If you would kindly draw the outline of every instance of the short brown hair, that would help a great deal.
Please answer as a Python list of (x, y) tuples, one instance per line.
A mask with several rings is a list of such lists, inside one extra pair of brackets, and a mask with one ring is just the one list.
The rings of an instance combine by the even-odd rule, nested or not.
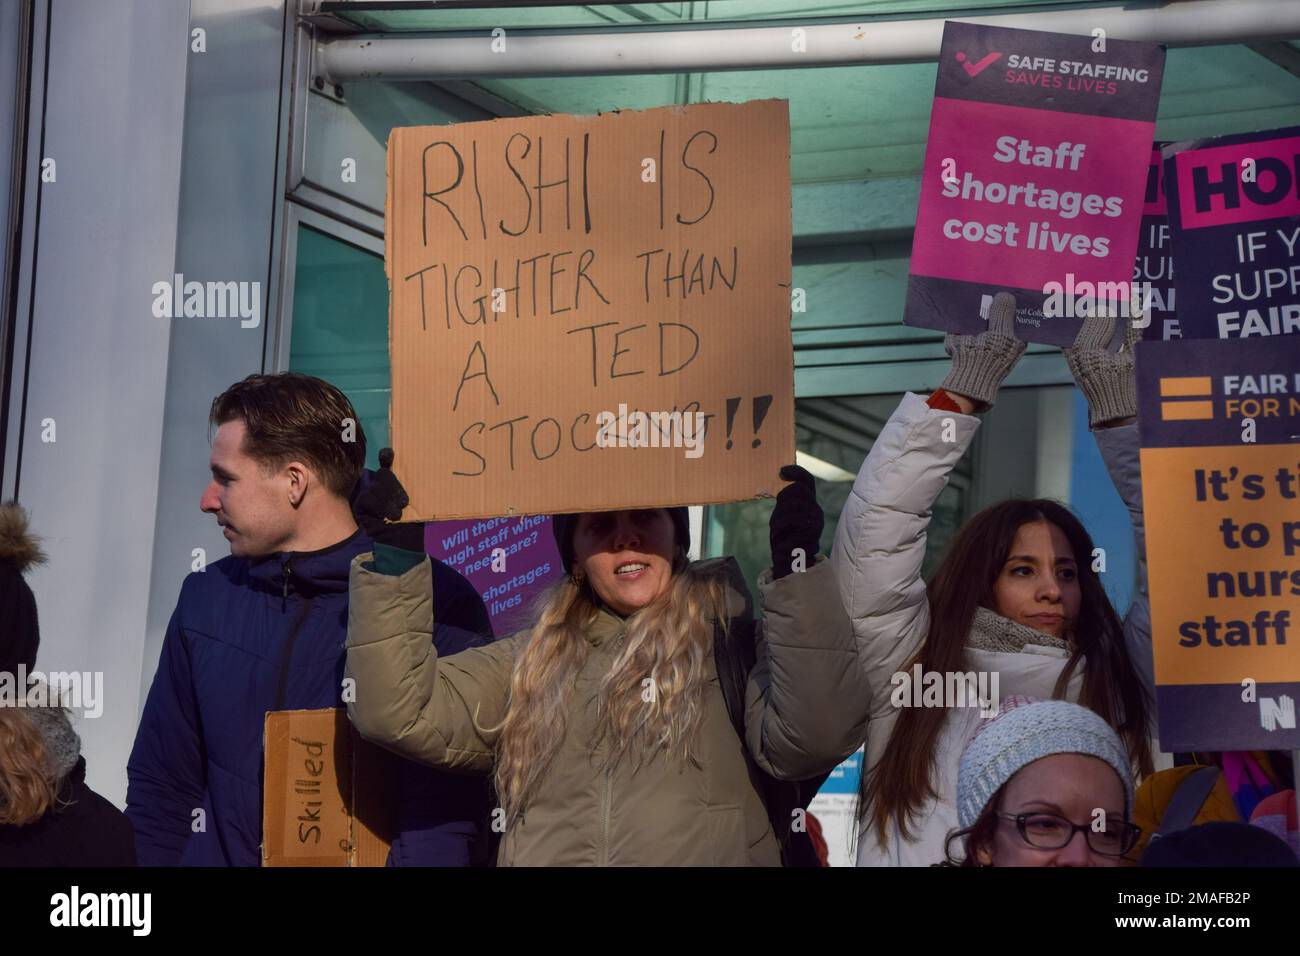
[[(243, 451), (270, 468), (278, 468), (295, 459), (308, 463), (328, 488), (340, 497), (348, 498), (364, 470), (367, 440), (352, 404), (340, 390), (324, 380), (299, 373), (254, 374), (233, 385), (213, 400), (208, 421), (212, 429), (235, 419), (242, 420), (246, 428)], [(355, 423), (354, 441), (344, 441), (345, 419)]]

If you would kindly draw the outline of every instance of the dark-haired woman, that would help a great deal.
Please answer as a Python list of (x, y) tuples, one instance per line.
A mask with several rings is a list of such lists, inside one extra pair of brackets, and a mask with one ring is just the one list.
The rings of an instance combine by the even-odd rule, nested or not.
[[(1150, 654), (1133, 359), (1135, 329), (1127, 328), (1124, 346), (1114, 354), (1105, 348), (1114, 333), (1114, 318), (1089, 319), (1066, 355), (1073, 375), (1088, 400), (1091, 424), (1110, 474), (1133, 519), (1142, 576), (1134, 605), (1122, 624), (1093, 569), (1093, 541), (1072, 512), (1051, 500), (1007, 500), (978, 513), (959, 531), (927, 588), (921, 570), (931, 509), (980, 424), (974, 413), (987, 409), (1026, 345), (1014, 337), (1015, 299), (1004, 292), (993, 299), (987, 331), (975, 336), (949, 334), (944, 343), (954, 367), (929, 401), (909, 392), (876, 440), (841, 514), (832, 562), (871, 688), (869, 729), (859, 805), (858, 865), (928, 865), (944, 860), (944, 838), (957, 826), (956, 777), (962, 747), (997, 700), (980, 699), (1012, 696), (1067, 699), (1089, 707), (1116, 730), (1139, 772), (1149, 772)], [(952, 700), (928, 698), (912, 687), (919, 665), (922, 684), (961, 692)], [(971, 674), (969, 686), (953, 678)]]

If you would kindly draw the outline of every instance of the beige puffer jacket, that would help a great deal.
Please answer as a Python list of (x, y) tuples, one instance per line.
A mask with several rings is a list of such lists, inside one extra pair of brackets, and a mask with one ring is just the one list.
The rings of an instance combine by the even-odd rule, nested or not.
[[(697, 766), (657, 754), (634, 774), (625, 761), (604, 771), (605, 743), (593, 749), (598, 685), (621, 649), (627, 624), (602, 610), (585, 633), (591, 647), (572, 696), (565, 737), (551, 767), (520, 819), (502, 836), (499, 865), (780, 865), (779, 846), (745, 760), (744, 745), (761, 768), (782, 779), (802, 779), (828, 770), (854, 751), (865, 737), (867, 688), (827, 559), (820, 558), (811, 569), (774, 581), (766, 570), (758, 582), (767, 616), (758, 628), (758, 659), (746, 689), (746, 743), (737, 738), (709, 655), (710, 686), (706, 695)], [(352, 562), (346, 674), (355, 680), (356, 702), (348, 704), (349, 717), (363, 736), (405, 757), (450, 770), (487, 775), (492, 769), (499, 728), (506, 711), (512, 667), (527, 632), (438, 660), (430, 638), (434, 617), (428, 560), (399, 577), (367, 571), (368, 553)], [(729, 565), (728, 613), (735, 619), (751, 613), (748, 593), (733, 559), (713, 559)]]

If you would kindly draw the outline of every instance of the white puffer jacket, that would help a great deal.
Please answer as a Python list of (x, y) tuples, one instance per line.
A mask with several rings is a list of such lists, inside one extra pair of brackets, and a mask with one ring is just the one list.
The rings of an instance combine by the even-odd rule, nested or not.
[[(879, 435), (859, 473), (839, 519), (832, 561), (843, 602), (852, 620), (861, 664), (865, 667), (871, 695), (864, 772), (870, 773), (885, 751), (898, 711), (890, 700), (896, 686), (890, 681), (916, 653), (929, 630), (930, 612), (921, 571), (932, 508), (947, 483), (950, 470), (964, 454), (981, 422), (974, 416), (930, 408), (923, 397), (909, 392)], [(935, 785), (940, 797), (925, 804), (912, 829), (913, 839), (904, 841), (892, 821), (883, 846), (871, 829), (858, 835), (858, 866), (928, 866), (945, 859), (945, 838), (957, 827), (956, 778), (960, 753), (980, 718), (978, 707), (953, 708), (938, 742)], [(1124, 622), (1131, 656), (1139, 673), (1150, 687), (1151, 657), (1137, 428), (1136, 424), (1094, 432), (1111, 477), (1130, 512), (1137, 538), (1139, 580), (1135, 600)], [(999, 674), (998, 697), (1021, 695), (1050, 698), (1068, 654), (1049, 647), (1028, 645), (1018, 653), (968, 649), (967, 670)], [(1078, 701), (1084, 668), (1078, 667), (1065, 691), (1068, 699)]]

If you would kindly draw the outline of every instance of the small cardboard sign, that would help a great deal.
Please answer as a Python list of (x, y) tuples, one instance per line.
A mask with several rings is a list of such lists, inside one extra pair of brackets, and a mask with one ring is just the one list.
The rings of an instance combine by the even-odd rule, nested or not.
[(1160, 744), (1165, 752), (1300, 748), (1295, 706), (1300, 699), (1300, 337), (1280, 339), (1142, 341), (1137, 348), (1142, 480)]
[(495, 517), (733, 501), (776, 494), (780, 465), (793, 461), (793, 355), (790, 327), (791, 226), (788, 107), (782, 99), (737, 104), (714, 103), (585, 117), (556, 115), (394, 130), (389, 141), (386, 264), (390, 287), (391, 423), (399, 478), (412, 499), (406, 520)]
[(1174, 251), (1180, 264), (1176, 279), (1181, 331), (1185, 338), (1249, 338), (1300, 334), (1300, 126), (1283, 129), (1166, 145), (1164, 168)]
[(1095, 38), (947, 21), (944, 30), (915, 230), (904, 323), (971, 334), (985, 330), (988, 305), (999, 290), (1017, 296), (1017, 337), (1030, 341), (1067, 346), (1100, 299), (1126, 308), (1131, 299), (1131, 283), (1164, 59), (1159, 45), (1107, 38), (1099, 45)]
[(384, 866), (396, 831), (396, 803), (397, 757), (359, 737), (341, 709), (268, 712), (265, 719), (262, 866)]

